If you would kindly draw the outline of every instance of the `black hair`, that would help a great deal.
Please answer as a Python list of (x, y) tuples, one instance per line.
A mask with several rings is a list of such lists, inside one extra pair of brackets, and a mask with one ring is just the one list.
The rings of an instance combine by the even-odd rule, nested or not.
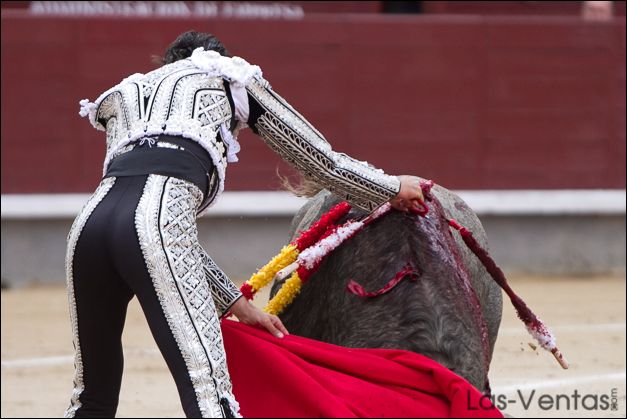
[(230, 57), (231, 56), (226, 48), (214, 35), (207, 33), (192, 31), (188, 31), (179, 35), (174, 42), (171, 43), (166, 50), (164, 55), (160, 60), (162, 64), (169, 64), (190, 57), (195, 49), (202, 46), (205, 50), (213, 50), (224, 56)]

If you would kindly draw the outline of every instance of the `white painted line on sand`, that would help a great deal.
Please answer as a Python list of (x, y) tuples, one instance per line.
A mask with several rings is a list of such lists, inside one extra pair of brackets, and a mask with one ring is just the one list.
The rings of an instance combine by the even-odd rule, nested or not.
[(575, 385), (588, 384), (598, 382), (612, 383), (620, 381), (624, 382), (626, 378), (626, 371), (615, 373), (611, 373), (572, 377), (561, 379), (543, 379), (542, 381), (532, 382), (528, 382), (520, 384), (513, 384), (500, 386), (498, 385), (494, 386), (493, 390), (493, 394), (505, 394), (514, 393), (520, 390), (520, 391), (544, 389), (566, 387), (570, 387)]
[[(68, 364), (72, 364), (74, 360), (74, 356), (70, 355), (64, 356), (37, 357), (8, 360), (2, 360), (1, 363), (2, 368), (29, 368), (38, 367), (55, 366)], [(156, 348), (135, 348), (133, 349), (125, 350), (125, 354), (129, 355), (144, 356), (155, 356), (161, 354)]]
[(32, 367), (49, 366), (53, 366), (65, 364), (72, 364), (74, 357), (72, 356), (53, 356), (51, 357), (43, 357), (29, 358), (10, 360), (2, 360), (1, 365), (4, 368), (25, 368)]

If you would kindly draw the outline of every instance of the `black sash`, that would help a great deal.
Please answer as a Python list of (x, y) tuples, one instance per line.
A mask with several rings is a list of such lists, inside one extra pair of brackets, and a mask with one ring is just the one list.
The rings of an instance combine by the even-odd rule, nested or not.
[(185, 149), (181, 150), (152, 145), (147, 141), (143, 144), (137, 146), (132, 150), (118, 156), (112, 160), (104, 177), (133, 176), (137, 175), (156, 174), (174, 177), (188, 181), (199, 187), (204, 196), (203, 204), (217, 192), (218, 177), (215, 168), (207, 151), (194, 141), (179, 137), (167, 136), (163, 135), (158, 137), (156, 141), (162, 141), (177, 145)]

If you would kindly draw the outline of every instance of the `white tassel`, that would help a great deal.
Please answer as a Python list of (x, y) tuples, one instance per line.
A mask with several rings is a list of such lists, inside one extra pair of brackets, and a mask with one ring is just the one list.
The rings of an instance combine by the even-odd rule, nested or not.
[(227, 162), (238, 162), (237, 154), (241, 149), (240, 145), (236, 138), (232, 134), (226, 125), (227, 124), (220, 124), (220, 130), (221, 136), (223, 141), (227, 147)]
[(556, 340), (554, 336), (548, 328), (542, 323), (540, 323), (540, 326), (533, 327), (526, 325), (527, 330), (534, 338), (538, 342), (542, 348), (548, 351), (552, 351), (556, 346)]
[(79, 101), (80, 107), (79, 115), (82, 117), (89, 117), (91, 120), (93, 114), (95, 118), (95, 112), (97, 107), (95, 103), (91, 102), (87, 99), (82, 99), (84, 100)]

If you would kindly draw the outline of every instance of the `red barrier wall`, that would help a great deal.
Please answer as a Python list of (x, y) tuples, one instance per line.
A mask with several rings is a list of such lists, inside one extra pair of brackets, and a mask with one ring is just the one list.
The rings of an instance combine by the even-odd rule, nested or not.
[[(296, 21), (110, 18), (37, 18), (19, 12), (2, 10), (2, 193), (91, 192), (100, 178), (105, 138), (78, 115), (78, 100), (95, 97), (130, 73), (151, 71), (150, 55), (159, 53), (181, 32), (191, 28), (215, 32), (233, 53), (261, 66), (273, 86), (327, 136), (334, 148), (370, 162), (393, 174), (410, 173), (430, 178), (450, 188), (469, 189), (504, 188), (625, 188), (625, 18), (607, 23), (587, 23), (575, 18), (546, 18), (385, 16), (377, 15), (315, 16)], [(279, 159), (251, 132), (242, 135), (240, 162), (229, 167), (227, 190), (275, 189), (279, 184), (274, 175)]]

